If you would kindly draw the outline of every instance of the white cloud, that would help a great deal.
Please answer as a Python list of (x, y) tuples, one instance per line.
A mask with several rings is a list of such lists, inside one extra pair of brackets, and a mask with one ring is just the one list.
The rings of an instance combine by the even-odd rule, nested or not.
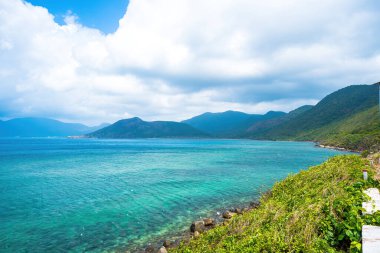
[(34, 6), (20, 0), (0, 0), (0, 116), (6, 117), (29, 116), (44, 116), (93, 123), (134, 116), (150, 119), (178, 120), (206, 111), (240, 110), (255, 113), (262, 113), (269, 110), (291, 110), (300, 105), (314, 103), (324, 95), (338, 88), (354, 83), (369, 83), (378, 81), (380, 65), (380, 38), (378, 34), (380, 25), (379, 4), (375, 1), (337, 0), (290, 0), (286, 1), (274, 0), (263, 1), (243, 0), (208, 1), (194, 0), (132, 0), (115, 33), (106, 35), (97, 30), (87, 28), (77, 23), (76, 17), (69, 14), (66, 18), (66, 25), (58, 25), (46, 9)]

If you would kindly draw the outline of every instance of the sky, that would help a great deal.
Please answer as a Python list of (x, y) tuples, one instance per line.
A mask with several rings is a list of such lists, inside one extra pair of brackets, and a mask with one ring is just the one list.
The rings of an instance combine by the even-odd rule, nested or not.
[(74, 0), (0, 0), (0, 119), (35, 116), (53, 118), (71, 122), (81, 122), (91, 125), (137, 116), (147, 120), (182, 120), (206, 112), (217, 112), (235, 110), (251, 113), (264, 113), (270, 110), (289, 111), (305, 104), (315, 104), (326, 95), (336, 90), (352, 84), (370, 84), (380, 81), (380, 3), (376, 0), (215, 0), (132, 0), (128, 1)]
[(77, 17), (77, 22), (87, 27), (98, 29), (106, 34), (115, 32), (118, 28), (119, 20), (123, 17), (126, 12), (129, 1), (127, 0), (28, 0), (26, 1), (36, 6), (45, 7), (54, 17), (54, 21), (61, 25), (65, 25), (65, 17), (69, 15)]

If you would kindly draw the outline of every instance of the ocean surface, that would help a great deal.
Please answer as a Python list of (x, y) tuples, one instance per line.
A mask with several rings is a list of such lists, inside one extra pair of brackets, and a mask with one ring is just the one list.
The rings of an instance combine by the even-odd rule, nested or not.
[(135, 251), (151, 242), (158, 242), (188, 229), (192, 221), (201, 217), (214, 216), (216, 212), (231, 207), (246, 204), (258, 198), (259, 194), (269, 189), (275, 182), (284, 178), (290, 173), (294, 173), (320, 163), (330, 157), (343, 152), (313, 147), (314, 143), (278, 142), (243, 140), (190, 140), (168, 139), (107, 140), (87, 139), (46, 139), (0, 139), (0, 252), (118, 252)]

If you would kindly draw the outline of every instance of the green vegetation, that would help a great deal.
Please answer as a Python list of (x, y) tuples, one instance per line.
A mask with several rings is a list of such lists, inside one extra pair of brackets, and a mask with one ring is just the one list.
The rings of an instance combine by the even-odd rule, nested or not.
[(364, 151), (360, 153), (362, 154), (360, 154), (363, 158), (367, 158), (369, 156), (370, 152), (367, 150)]
[[(236, 216), (226, 225), (221, 225), (203, 234), (198, 238), (169, 251), (185, 253), (196, 252), (203, 253), (210, 252), (343, 252), (347, 251), (360, 252), (361, 248), (361, 228), (363, 224), (380, 224), (380, 212), (370, 215), (362, 215), (361, 203), (364, 199), (362, 191), (369, 187), (379, 186), (377, 182), (373, 180), (373, 170), (368, 168), (368, 161), (356, 155), (346, 155), (332, 158), (322, 164), (288, 177), (284, 180), (275, 184), (272, 191), (262, 196), (259, 207), (242, 215)], [(362, 170), (365, 168), (369, 169), (369, 179), (366, 183), (362, 178)]]
[(265, 120), (269, 120), (279, 118), (287, 114), (283, 112), (270, 111), (264, 115), (256, 114), (248, 114), (236, 111), (227, 111), (220, 113), (212, 113), (208, 112), (189, 119), (182, 122), (211, 135), (217, 137), (233, 137), (237, 135), (242, 131), (248, 128), (252, 125)]
[(328, 125), (318, 129), (301, 134), (294, 140), (302, 140), (307, 139), (317, 141), (321, 140), (321, 144), (341, 147), (353, 150), (380, 150), (380, 117), (379, 108), (376, 104), (376, 106), (356, 114), (348, 118)]

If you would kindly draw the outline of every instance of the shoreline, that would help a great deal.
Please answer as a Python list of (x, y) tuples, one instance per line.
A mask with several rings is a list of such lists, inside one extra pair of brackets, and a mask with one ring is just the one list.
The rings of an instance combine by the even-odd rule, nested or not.
[(127, 250), (126, 253), (147, 253), (166, 252), (159, 249), (165, 248), (165, 250), (179, 246), (182, 241), (186, 243), (195, 238), (199, 237), (200, 234), (221, 225), (226, 225), (230, 221), (233, 216), (237, 215), (241, 215), (246, 212), (250, 211), (260, 206), (259, 199), (270, 192), (270, 189), (260, 194), (256, 200), (253, 200), (248, 203), (237, 205), (231, 208), (219, 208), (211, 212), (215, 215), (210, 215), (206, 217), (201, 217), (190, 224), (187, 225), (187, 229), (182, 231), (174, 232), (173, 235), (170, 235), (165, 238), (158, 239), (157, 241), (150, 242), (130, 250)]
[[(260, 203), (259, 201), (262, 196), (264, 196), (270, 192), (272, 188), (260, 194), (257, 199), (250, 202), (247, 207), (247, 204), (243, 205), (238, 205), (234, 208), (224, 208), (214, 211), (215, 215), (208, 217), (201, 218), (192, 222), (192, 224), (188, 225), (188, 229), (180, 231), (173, 236), (170, 236), (166, 239), (161, 239), (156, 242), (152, 242), (147, 244), (142, 248), (136, 249), (138, 253), (163, 253), (167, 252), (167, 249), (174, 248), (180, 245), (181, 241), (187, 243), (191, 240), (197, 238), (202, 233), (221, 225), (226, 225), (230, 221), (233, 216), (242, 214), (258, 207), (259, 207)], [(339, 147), (324, 145), (314, 141), (294, 141), (297, 142), (307, 142), (314, 143), (316, 148), (321, 148), (347, 152), (360, 153), (359, 151), (351, 150)], [(212, 225), (201, 225), (199, 226), (204, 228), (201, 231), (194, 232), (197, 230), (192, 231), (192, 227), (203, 223), (204, 224), (205, 220), (209, 220), (213, 220)], [(227, 212), (231, 213), (229, 218), (225, 218), (224, 215)], [(132, 253), (132, 251), (127, 251), (127, 253)]]
[(327, 145), (324, 145), (317, 142), (313, 142), (315, 143), (315, 147), (329, 149), (333, 150), (342, 151), (357, 153), (359, 153), (361, 152), (357, 150), (353, 150), (340, 147)]
[[(208, 217), (201, 217), (197, 220), (194, 220), (190, 225), (189, 223), (186, 230), (179, 231), (174, 233), (175, 234), (167, 237), (168, 238), (163, 238), (153, 242), (148, 243), (143, 246), (135, 248), (135, 251), (131, 251), (127, 250), (126, 253), (130, 253), (134, 252), (139, 253), (165, 253), (167, 249), (174, 248), (180, 245), (181, 241), (187, 243), (191, 240), (197, 238), (202, 233), (221, 225), (225, 225), (230, 221), (232, 217), (236, 215), (240, 215), (244, 213), (259, 207), (260, 203), (259, 201), (262, 196), (264, 196), (270, 192), (272, 188), (260, 194), (256, 200), (252, 200), (248, 205), (246, 204), (237, 205), (233, 208), (223, 208), (212, 211), (215, 214)], [(359, 151), (349, 150), (344, 148), (320, 144), (320, 143), (313, 141), (282, 141), (285, 142), (305, 142), (314, 143), (315, 148), (321, 148), (347, 152), (360, 153)], [(204, 221), (210, 219), (213, 221), (212, 225), (203, 226), (203, 231), (197, 231), (198, 233), (190, 229), (195, 223)], [(231, 218), (223, 218), (225, 212), (231, 212)], [(260, 141), (268, 141), (266, 140), (257, 140)], [(245, 139), (248, 140), (253, 140), (251, 139)]]

